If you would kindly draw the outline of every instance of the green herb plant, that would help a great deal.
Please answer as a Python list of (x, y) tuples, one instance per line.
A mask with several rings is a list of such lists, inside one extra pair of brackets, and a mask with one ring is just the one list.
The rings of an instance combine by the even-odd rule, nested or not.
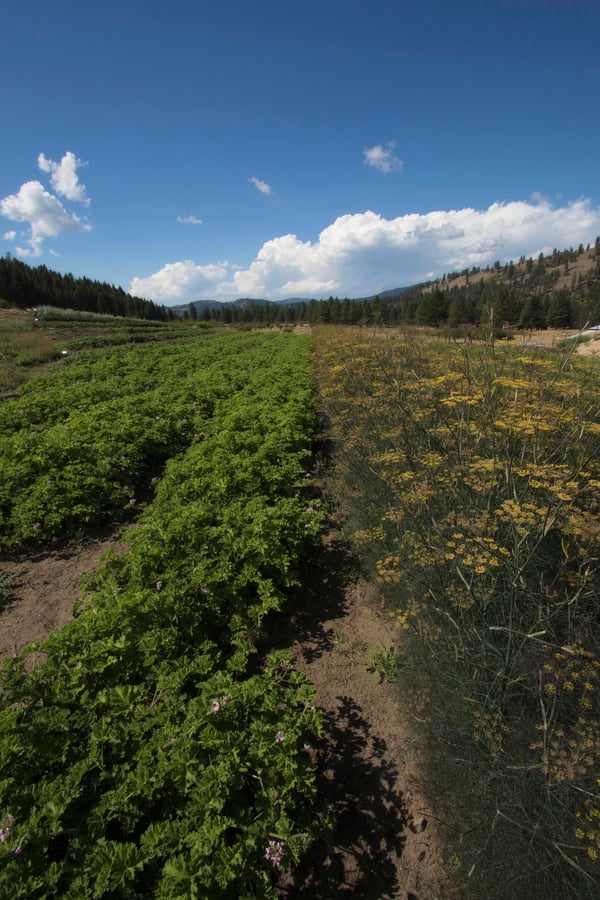
[[(189, 898), (273, 897), (279, 871), (292, 869), (323, 826), (316, 809), (315, 773), (303, 745), (321, 730), (311, 688), (282, 653), (260, 659), (254, 641), (268, 612), (282, 608), (287, 587), (297, 583), (299, 560), (311, 554), (325, 518), (308, 492), (315, 408), (305, 339), (290, 335), (226, 334), (182, 342), (170, 349), (134, 348), (79, 362), (45, 382), (31, 383), (6, 418), (12, 423), (11, 447), (21, 447), (15, 465), (28, 474), (28, 488), (5, 503), (4, 536), (10, 546), (31, 539), (34, 520), (46, 536), (70, 529), (73, 503), (104, 517), (115, 515), (123, 496), (134, 496), (137, 521), (127, 553), (108, 559), (88, 585), (91, 592), (74, 620), (35, 647), (47, 660), (28, 673), (23, 658), (5, 666), (0, 719), (0, 808), (5, 836), (0, 851), (0, 892), (23, 898), (142, 897)], [(151, 494), (142, 506), (137, 491), (150, 475), (154, 478)]]

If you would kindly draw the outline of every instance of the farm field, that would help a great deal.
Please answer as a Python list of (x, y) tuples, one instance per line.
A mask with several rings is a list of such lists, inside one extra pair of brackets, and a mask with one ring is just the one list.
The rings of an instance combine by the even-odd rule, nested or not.
[[(48, 611), (33, 648), (6, 664), (2, 677), (0, 794), (0, 884), (21, 897), (196, 896), (330, 896), (505, 897), (595, 896), (598, 888), (598, 685), (600, 661), (596, 608), (597, 584), (600, 412), (595, 362), (560, 348), (561, 337), (522, 335), (510, 344), (437, 341), (419, 332), (322, 327), (309, 334), (223, 331), (186, 325), (149, 325), (142, 343), (133, 324), (62, 319), (52, 323), (53, 360), (13, 363), (5, 390), (19, 394), (0, 405), (0, 599), (0, 623), (12, 621), (24, 601), (10, 577), (29, 558), (46, 579), (65, 578), (63, 608)], [(82, 569), (90, 573), (83, 594), (76, 586)], [(14, 640), (3, 647), (10, 658), (21, 648)], [(65, 598), (79, 599), (73, 618)], [(29, 610), (41, 605), (32, 589)]]
[(379, 663), (399, 670), (398, 684), (425, 748), (427, 791), (444, 826), (447, 865), (457, 897), (597, 896), (599, 883), (600, 643), (598, 629), (600, 470), (600, 403), (597, 362), (558, 349), (541, 352), (528, 344), (438, 342), (391, 330), (377, 333), (323, 328), (314, 331), (314, 356), (323, 413), (329, 420), (335, 449), (332, 483), (346, 520), (345, 532), (374, 583), (399, 637)]
[[(298, 565), (319, 536), (323, 516), (310, 488), (311, 442), (315, 416), (305, 338), (286, 335), (209, 334), (145, 347), (121, 346), (76, 354), (22, 387), (18, 398), (2, 404), (2, 545), (5, 556), (111, 523), (135, 521), (125, 552), (108, 557), (95, 575), (74, 619), (36, 649), (46, 659), (26, 673), (23, 660), (13, 660), (4, 668), (0, 727), (2, 836), (0, 883), (15, 896), (271, 896), (276, 875), (296, 861), (320, 827), (313, 811), (314, 771), (301, 747), (321, 727), (311, 689), (281, 653), (258, 659), (255, 642), (265, 615), (280, 608), (285, 592), (296, 582)], [(5, 579), (3, 598), (11, 594)]]

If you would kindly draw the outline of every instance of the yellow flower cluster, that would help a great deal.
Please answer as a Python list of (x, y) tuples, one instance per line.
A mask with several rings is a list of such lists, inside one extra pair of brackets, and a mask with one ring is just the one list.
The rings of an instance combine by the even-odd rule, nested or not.
[(526, 536), (533, 530), (538, 530), (544, 523), (548, 521), (548, 509), (540, 507), (533, 503), (528, 502), (520, 503), (516, 500), (510, 499), (505, 499), (496, 510), (496, 515), (498, 520), (509, 524), (514, 527), (517, 533), (521, 536)]
[(462, 394), (454, 392), (440, 401), (442, 405), (447, 408), (463, 407), (468, 406), (474, 406), (480, 403), (483, 398), (482, 392), (478, 391), (468, 394)]
[[(550, 654), (549, 661), (544, 664), (541, 670), (541, 677), (544, 693), (554, 695), (558, 695), (564, 692), (575, 696), (581, 712), (591, 711), (596, 707), (600, 710), (600, 661), (592, 654), (584, 650), (579, 643), (575, 645), (564, 647), (557, 651), (552, 652), (550, 648), (546, 647), (546, 653)], [(600, 755), (600, 744), (598, 750)]]
[(540, 675), (542, 720), (536, 727), (542, 735), (541, 739), (530, 744), (530, 750), (541, 753), (541, 770), (551, 783), (575, 785), (580, 792), (600, 765), (600, 722), (597, 717), (600, 710), (600, 660), (577, 644), (557, 649), (546, 645), (542, 648), (547, 661), (541, 666)]
[(482, 712), (476, 709), (473, 713), (473, 733), (475, 740), (486, 745), (491, 754), (495, 756), (502, 752), (504, 740), (510, 733), (510, 729), (506, 723), (503, 714), (499, 709), (492, 712)]
[[(476, 674), (476, 695), (485, 699), (473, 721), (472, 732), (479, 746), (500, 762), (518, 741), (525, 751), (542, 713), (541, 732), (531, 746), (537, 757), (536, 769), (562, 798), (589, 795), (591, 775), (600, 762), (600, 662), (582, 647), (598, 647), (598, 597), (600, 593), (600, 382), (596, 364), (512, 347), (426, 341), (392, 332), (326, 328), (315, 332), (315, 370), (335, 449), (336, 472), (345, 479), (340, 505), (347, 512), (359, 554), (373, 566), (397, 628), (437, 642), (435, 651)], [(599, 801), (582, 812), (581, 830), (589, 859), (600, 851), (597, 842)], [(515, 696), (525, 721), (508, 738), (507, 711)], [(565, 805), (574, 810), (578, 801), (569, 799)], [(552, 813), (558, 823), (562, 806)]]
[[(600, 855), (600, 796), (594, 800), (588, 800), (583, 811), (578, 811), (577, 816), (581, 824), (575, 831), (575, 837), (584, 844), (585, 851), (588, 858), (593, 861), (597, 861)], [(600, 789), (600, 779), (597, 779), (596, 786)]]
[(554, 429), (554, 423), (544, 414), (531, 409), (527, 410), (519, 407), (514, 409), (505, 409), (501, 417), (497, 418), (494, 422), (495, 427), (502, 431), (508, 431), (520, 436), (535, 436), (542, 432), (552, 432)]
[(496, 543), (494, 539), (487, 537), (476, 538), (466, 537), (462, 532), (452, 533), (450, 538), (445, 541), (444, 559), (473, 570), (476, 575), (483, 575), (491, 569), (497, 568), (501, 565), (503, 557), (510, 556), (510, 551)]
[(382, 525), (367, 529), (359, 529), (353, 532), (352, 537), (353, 542), (359, 545), (371, 544), (377, 541), (383, 541), (385, 536), (384, 529)]

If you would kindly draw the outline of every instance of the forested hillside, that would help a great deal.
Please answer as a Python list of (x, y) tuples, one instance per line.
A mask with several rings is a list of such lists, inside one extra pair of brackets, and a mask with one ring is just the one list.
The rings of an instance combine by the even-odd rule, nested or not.
[(516, 264), (512, 261), (501, 267), (499, 260), (485, 270), (475, 267), (446, 275), (424, 292), (415, 310), (416, 321), (432, 325), (444, 322), (451, 326), (474, 323), (489, 318), (492, 312), (496, 323), (529, 328), (550, 327), (579, 327), (592, 320), (596, 322), (600, 320), (600, 238), (596, 238), (595, 247), (579, 245), (578, 249), (558, 250), (547, 256), (542, 253), (535, 259), (522, 256)]
[(44, 265), (32, 267), (7, 255), (0, 258), (0, 299), (15, 307), (26, 308), (47, 305), (55, 307), (137, 318), (166, 321), (175, 317), (171, 311), (150, 301), (131, 296), (120, 287), (86, 278), (75, 278), (72, 274), (62, 275), (49, 269)]

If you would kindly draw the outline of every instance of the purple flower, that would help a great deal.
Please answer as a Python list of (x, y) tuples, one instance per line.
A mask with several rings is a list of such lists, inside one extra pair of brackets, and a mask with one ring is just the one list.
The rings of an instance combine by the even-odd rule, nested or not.
[(281, 863), (284, 852), (284, 846), (283, 842), (270, 840), (267, 845), (265, 853), (265, 859), (270, 862), (271, 862), (274, 867), (279, 867)]
[(278, 743), (282, 743), (285, 739), (285, 733), (281, 730), (280, 729), (277, 733), (275, 740)]
[[(7, 814), (4, 819), (0, 821), (0, 843), (3, 843), (8, 840), (11, 834), (11, 828), (15, 821), (15, 818), (11, 814)], [(7, 852), (11, 852), (6, 848), (5, 848)], [(19, 846), (19, 853), (21, 849)]]
[(21, 845), (18, 845), (14, 851), (14, 855), (18, 855), (22, 852), (22, 848)]
[(228, 702), (230, 698), (228, 695), (223, 695), (220, 700), (216, 698), (212, 699), (211, 710), (214, 713), (219, 712)]

